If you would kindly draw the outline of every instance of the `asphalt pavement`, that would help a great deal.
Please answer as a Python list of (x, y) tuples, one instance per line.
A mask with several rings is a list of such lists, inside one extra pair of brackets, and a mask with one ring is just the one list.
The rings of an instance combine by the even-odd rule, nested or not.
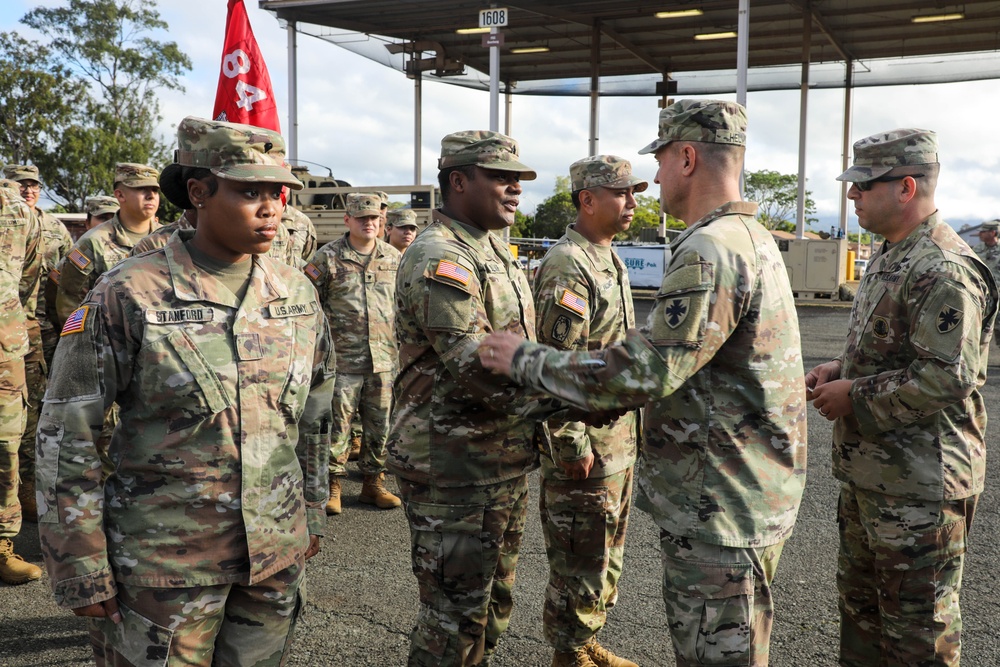
[[(381, 511), (356, 503), (361, 480), (354, 471), (344, 488), (344, 514), (329, 519), (321, 553), (309, 563), (306, 612), (299, 625), (290, 666), (405, 666), (409, 632), (416, 616), (417, 592), (409, 564), (409, 538), (402, 510)], [(831, 425), (811, 410), (809, 416), (809, 476), (795, 531), (784, 549), (774, 586), (776, 613), (771, 652), (772, 667), (836, 665), (838, 634), (835, 581), (837, 484), (830, 474)], [(658, 531), (646, 515), (636, 510), (629, 529), (619, 600), (599, 638), (607, 647), (645, 667), (674, 666), (661, 596)], [(23, 586), (0, 586), (0, 665), (13, 667), (92, 665), (83, 622), (54, 605), (47, 580)], [(1000, 569), (998, 500), (994, 488), (998, 475), (998, 457), (990, 455), (986, 490), (981, 500), (971, 536), (962, 595), (964, 664), (973, 666), (1000, 665), (1000, 639), (992, 622), (1000, 615), (1000, 598), (993, 589), (992, 573)], [(551, 664), (551, 653), (543, 638), (540, 618), (547, 568), (537, 511), (537, 472), (531, 476), (532, 506), (517, 572), (513, 620), (492, 662), (493, 667), (531, 667)], [(798, 309), (806, 370), (838, 354), (845, 337), (849, 310), (843, 307), (802, 306)], [(18, 552), (40, 565), (40, 552), (34, 524), (27, 524), (15, 542)], [(1000, 391), (992, 378), (983, 390), (989, 414), (1000, 414)], [(637, 301), (637, 320), (643, 321), (650, 302)], [(998, 353), (990, 368), (996, 373), (1000, 358)], [(995, 441), (996, 428), (989, 428), (990, 442)]]

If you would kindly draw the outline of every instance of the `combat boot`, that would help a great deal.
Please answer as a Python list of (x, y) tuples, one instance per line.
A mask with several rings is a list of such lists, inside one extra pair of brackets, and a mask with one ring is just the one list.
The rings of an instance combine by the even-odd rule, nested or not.
[(350, 442), (350, 446), (348, 458), (349, 461), (357, 461), (360, 455), (362, 442), (361, 441), (361, 436), (356, 434), (351, 437)]
[(330, 475), (330, 496), (325, 508), (326, 514), (331, 515), (338, 515), (342, 513), (341, 498), (341, 482), (339, 477)]
[(616, 656), (597, 642), (596, 637), (593, 637), (584, 647), (593, 663), (599, 667), (639, 667), (636, 663), (630, 661)]
[(37, 523), (37, 503), (35, 495), (35, 486), (34, 479), (29, 477), (20, 479), (18, 491), (18, 497), (21, 508), (22, 518), (25, 521)]
[(384, 472), (377, 475), (368, 475), (364, 476), (362, 489), (359, 498), (359, 502), (366, 504), (374, 505), (380, 509), (390, 509), (398, 507), (401, 505), (400, 499), (385, 488), (384, 481)]
[(26, 562), (19, 556), (14, 553), (12, 540), (5, 538), (0, 538), (0, 580), (9, 585), (17, 585), (40, 579), (42, 575), (41, 569), (34, 565)]
[(553, 655), (552, 667), (598, 667), (593, 661), (585, 648), (579, 648), (572, 651), (563, 652), (555, 651)]

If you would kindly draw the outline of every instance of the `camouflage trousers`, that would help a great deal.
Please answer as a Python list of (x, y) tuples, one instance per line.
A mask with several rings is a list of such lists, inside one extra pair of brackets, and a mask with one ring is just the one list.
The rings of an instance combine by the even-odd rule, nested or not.
[(26, 390), (23, 358), (0, 363), (0, 538), (11, 538), (17, 535), (20, 531), (22, 521), (20, 504), (18, 498), (19, 470), (18, 452), (24, 428)]
[(390, 413), (392, 407), (394, 372), (358, 374), (338, 372), (336, 376), (333, 403), (333, 427), (331, 439), (330, 475), (345, 476), (350, 447), (351, 423), (356, 412), (360, 417), (363, 431), (361, 452), (358, 459), (358, 468), (363, 475), (377, 475), (385, 470), (386, 446)]
[(622, 572), (625, 537), (631, 505), (633, 469), (629, 469), (606, 477), (575, 481), (549, 480), (542, 476), (539, 508), (549, 566), (549, 579), (543, 606), (543, 627), (546, 640), (556, 651), (570, 651), (583, 646), (604, 627), (608, 609), (613, 607), (617, 597), (617, 584)]
[(287, 661), (298, 616), (304, 605), (304, 564), (300, 562), (255, 585), (230, 584), (187, 588), (150, 588), (118, 584), (118, 600), (123, 622), (116, 625), (108, 619), (89, 619), (90, 637), (97, 667), (195, 666), (204, 667), (278, 667)]
[(412, 566), (418, 585), (420, 603), (416, 625), (410, 635), (409, 667), (461, 667), (484, 664), (508, 626), (513, 606), (512, 590), (515, 579), (515, 570), (527, 514), (528, 491), (526, 477), (521, 476), (497, 484), (468, 487), (441, 488), (397, 478), (410, 527)]
[(973, 519), (979, 496), (949, 501), (928, 501), (898, 498), (845, 486), (841, 490), (838, 511), (840, 538), (837, 579), (841, 622), (840, 665), (848, 667), (879, 666), (919, 667), (959, 665), (962, 623), (959, 602), (967, 535)]
[(759, 548), (719, 546), (661, 531), (661, 552), (664, 571), (663, 594), (670, 631), (678, 667), (688, 667), (697, 665), (767, 667), (769, 655), (769, 643), (773, 620), (771, 586), (785, 542)]
[(22, 478), (33, 477), (35, 470), (35, 438), (42, 400), (45, 393), (47, 381), (47, 368), (45, 364), (41, 337), (32, 340), (29, 353), (24, 359), (27, 400), (25, 411), (25, 426), (18, 453), (19, 457), (20, 474)]

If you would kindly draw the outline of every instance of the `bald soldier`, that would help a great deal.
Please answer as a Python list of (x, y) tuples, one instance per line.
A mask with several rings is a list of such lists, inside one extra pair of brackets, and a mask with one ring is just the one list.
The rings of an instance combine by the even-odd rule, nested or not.
[[(561, 423), (550, 420), (551, 444), (542, 448), (540, 512), (549, 565), (549, 579), (543, 607), (543, 633), (555, 652), (554, 667), (589, 664), (635, 667), (635, 663), (611, 655), (595, 638), (617, 598), (617, 584), (622, 572), (625, 536), (631, 507), (633, 472), (637, 451), (636, 414), (631, 411), (604, 427), (591, 427), (579, 422)], [(627, 268), (610, 245), (615, 235), (630, 228), (636, 203), (635, 194), (645, 190), (649, 183), (633, 175), (629, 161), (615, 156), (603, 155), (582, 159), (570, 165), (571, 196), (578, 215), (561, 239), (549, 249), (538, 268), (534, 281), (538, 341), (563, 350), (597, 350), (624, 339), (635, 320)]]
[(840, 544), (837, 577), (841, 623), (840, 666), (959, 666), (962, 622), (959, 601), (967, 539), (985, 478), (987, 416), (980, 389), (986, 381), (989, 345), (998, 303), (997, 287), (991, 272), (937, 211), (934, 197), (940, 171), (936, 133), (904, 127), (871, 136), (854, 143), (854, 165), (837, 178), (852, 184), (848, 192), (861, 227), (886, 239), (870, 261), (855, 298), (844, 350), (838, 358), (813, 368), (805, 378), (818, 414), (833, 422), (833, 473), (841, 483), (838, 513)]
[(767, 666), (773, 614), (771, 586), (784, 544), (792, 532), (805, 482), (806, 408), (799, 333), (792, 294), (783, 260), (771, 234), (754, 217), (758, 206), (740, 200), (740, 178), (745, 150), (747, 118), (744, 107), (730, 101), (680, 100), (660, 111), (658, 138), (639, 152), (655, 155), (662, 208), (688, 227), (671, 245), (671, 257), (645, 331), (630, 330), (624, 340), (599, 351), (564, 352), (501, 333), (485, 338), (479, 352), (484, 364), (530, 387), (542, 389), (585, 409), (645, 406), (643, 462), (639, 469), (637, 505), (649, 513), (660, 529), (664, 600), (677, 664)]
[(387, 213), (386, 230), (386, 238), (388, 243), (402, 253), (408, 248), (415, 238), (418, 230), (416, 214), (412, 209), (392, 209)]

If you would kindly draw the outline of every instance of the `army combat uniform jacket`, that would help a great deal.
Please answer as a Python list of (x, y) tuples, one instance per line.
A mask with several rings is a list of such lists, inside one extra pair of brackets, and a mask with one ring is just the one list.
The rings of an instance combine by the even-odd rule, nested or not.
[(850, 393), (855, 414), (836, 420), (834, 427), (833, 471), (836, 477), (859, 488), (897, 497), (939, 501), (965, 498), (980, 493), (984, 487), (986, 446), (984, 435), (987, 414), (979, 389), (986, 379), (988, 349), (997, 308), (997, 289), (989, 269), (972, 253), (966, 243), (935, 213), (900, 242), (884, 245), (869, 264), (853, 306), (840, 377), (853, 380)]
[(28, 305), (29, 313), (33, 313), (33, 319), (37, 320), (43, 332), (56, 335), (54, 328), (47, 315), (46, 303), (42, 293), (42, 286), (50, 272), (54, 271), (60, 262), (70, 251), (73, 245), (73, 240), (63, 223), (50, 214), (40, 210), (38, 216), (41, 230), (42, 246), (44, 250), (40, 272), (40, 279)]
[(771, 235), (753, 218), (756, 204), (732, 201), (698, 220), (671, 244), (672, 256), (644, 334), (630, 330), (625, 341), (602, 352), (563, 354), (530, 343), (522, 346), (514, 361), (513, 376), (529, 386), (541, 388), (579, 406), (593, 410), (646, 403), (645, 440), (639, 475), (639, 505), (651, 513), (658, 526), (671, 533), (729, 547), (760, 547), (784, 541), (791, 534), (805, 482), (806, 422), (802, 358), (794, 302), (783, 261)]
[(991, 271), (995, 281), (1000, 285), (1000, 242), (992, 246), (987, 246), (983, 243), (979, 243), (973, 249), (974, 251), (982, 261)]
[(528, 283), (503, 241), (493, 234), (452, 220), (436, 209), (432, 223), (417, 238), (402, 257), (397, 278), (397, 334), (399, 341), (399, 364), (386, 467), (403, 478), (440, 487), (490, 485), (521, 476), (538, 467), (538, 455), (533, 440), (537, 422), (526, 416), (554, 406), (553, 402), (525, 393), (523, 388), (484, 369), (476, 351), (482, 338), (492, 331), (506, 330), (535, 339), (535, 313)]
[(395, 329), (395, 292), (400, 253), (387, 243), (377, 240), (370, 256), (366, 257), (354, 250), (345, 235), (323, 246), (315, 255), (304, 271), (317, 287), (321, 304), (328, 317), (337, 352), (338, 372), (356, 374), (392, 372), (396, 369), (397, 347)]
[(314, 225), (311, 220), (305, 213), (290, 205), (286, 205), (281, 220), (289, 232), (288, 256), (287, 263), (292, 266), (302, 266), (311, 260), (317, 248), (317, 234)]
[[(334, 358), (327, 327), (313, 288), (300, 272), (262, 257), (254, 257), (250, 283), (242, 303), (221, 282), (195, 266), (183, 242), (194, 234), (182, 230), (162, 249), (128, 260), (106, 274), (64, 326), (39, 425), (37, 466), (40, 541), (58, 604), (72, 609), (113, 597), (116, 581), (129, 585), (162, 588), (259, 582), (297, 562), (307, 547), (309, 534), (323, 534)], [(105, 410), (113, 401), (121, 405), (120, 421), (108, 449), (114, 471), (103, 485), (95, 441), (100, 433)]]
[(20, 196), (8, 195), (6, 190), (0, 190), (0, 273), (0, 363), (21, 359), (29, 353), (26, 311), (37, 286), (43, 261), (40, 225), (38, 218)]
[[(83, 234), (60, 264), (58, 286), (56, 300), (56, 316), (61, 324), (81, 304), (100, 276), (130, 255), (134, 243), (126, 233), (117, 212), (114, 217)], [(153, 221), (151, 228), (151, 232), (156, 230), (160, 225)]]
[[(534, 290), (539, 342), (564, 350), (598, 350), (625, 338), (626, 331), (635, 325), (633, 301), (626, 266), (610, 247), (602, 250), (578, 233), (571, 224), (564, 235), (546, 254), (535, 277)], [(603, 478), (633, 466), (636, 459), (636, 421), (634, 412), (630, 412), (605, 427), (590, 427), (580, 422), (561, 424), (551, 421), (551, 446), (542, 459), (543, 472), (548, 476), (567, 479), (557, 463), (580, 460), (593, 451), (594, 463), (589, 478)]]

